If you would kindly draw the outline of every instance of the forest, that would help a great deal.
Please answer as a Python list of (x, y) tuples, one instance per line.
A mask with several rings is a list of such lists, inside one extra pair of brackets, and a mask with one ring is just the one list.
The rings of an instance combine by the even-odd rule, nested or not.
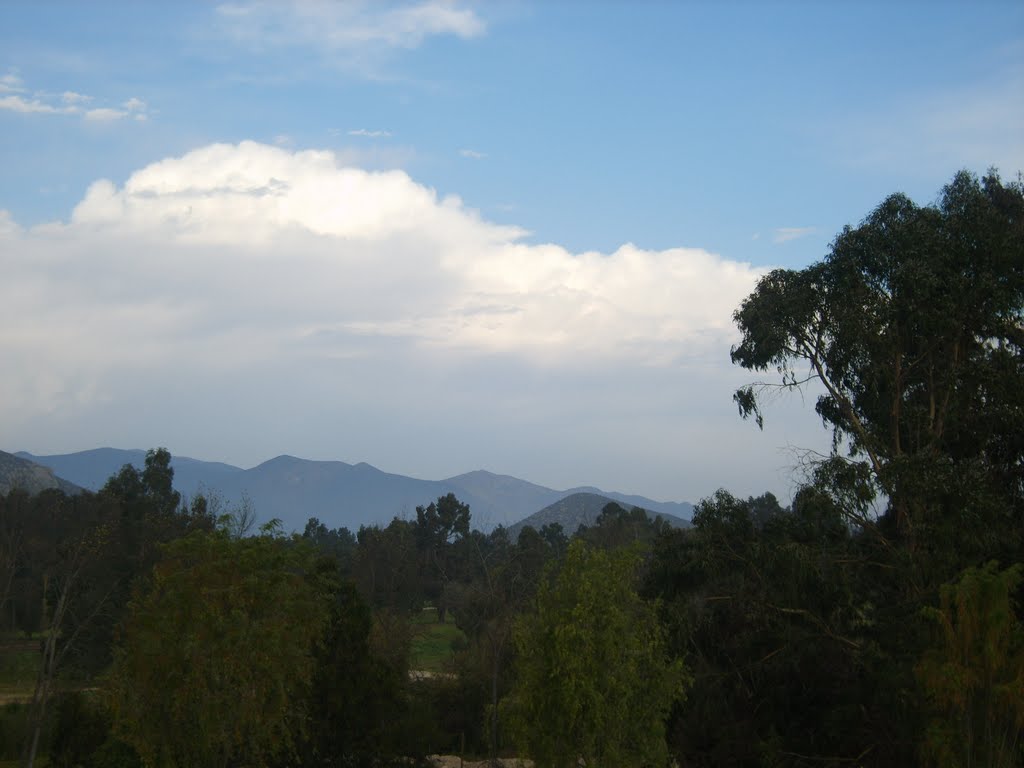
[(434, 753), (477, 760), (520, 755), (542, 768), (586, 766), (1024, 766), (1024, 183), (961, 172), (925, 207), (894, 193), (857, 225), (843, 228), (821, 262), (767, 273), (733, 314), (740, 339), (728, 354), (756, 380), (729, 396), (754, 430), (772, 418), (772, 399), (802, 391), (833, 438), (830, 454), (807, 454), (791, 503), (784, 505), (771, 493), (742, 499), (723, 489), (696, 505), (692, 528), (676, 529), (612, 503), (592, 527), (526, 529), (513, 541), (503, 527), (485, 533), (473, 527), (472, 510), (453, 495), (423, 500), (414, 517), (351, 532), (310, 518), (302, 533), (287, 534), (274, 521), (257, 526), (252, 508), (226, 505), (215, 493), (184, 499), (174, 489), (169, 452), (153, 448), (141, 471), (128, 464), (97, 493), (12, 492), (0, 499), (0, 765), (114, 767), (411, 765)]

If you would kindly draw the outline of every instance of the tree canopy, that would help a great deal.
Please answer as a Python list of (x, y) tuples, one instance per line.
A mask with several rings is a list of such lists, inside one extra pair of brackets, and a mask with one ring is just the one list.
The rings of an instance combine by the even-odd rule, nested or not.
[(258, 766), (296, 747), (306, 728), (306, 709), (316, 669), (316, 652), (330, 621), (331, 576), (318, 567), (314, 550), (299, 539), (287, 539), (268, 531), (251, 538), (231, 538), (225, 531), (197, 532), (171, 543), (130, 608), (116, 659), (112, 686), (114, 713), (125, 738), (149, 764), (159, 768), (196, 765), (225, 766), (239, 761)]
[[(743, 388), (734, 395), (742, 414), (764, 423), (758, 395), (766, 387), (796, 388), (813, 381), (822, 388), (815, 410), (834, 433), (834, 454), (816, 468), (820, 486), (829, 489), (853, 519), (889, 540), (915, 546), (951, 548), (966, 520), (977, 538), (994, 530), (1019, 532), (1024, 483), (1024, 186), (1019, 181), (1005, 185), (994, 172), (980, 180), (965, 171), (956, 175), (935, 205), (919, 206), (901, 194), (889, 196), (856, 228), (846, 227), (835, 240), (826, 259), (801, 270), (776, 270), (765, 276), (734, 315), (743, 339), (731, 350), (732, 361), (750, 370), (778, 372), (779, 380)], [(881, 527), (872, 525), (870, 503), (884, 498), (887, 511)]]
[(541, 768), (569, 768), (581, 758), (589, 765), (665, 764), (667, 757), (663, 722), (672, 703), (682, 695), (686, 678), (680, 659), (669, 660), (653, 607), (641, 600), (634, 588), (639, 557), (634, 549), (621, 549), (610, 552), (589, 547), (577, 539), (569, 547), (565, 561), (553, 583), (540, 585), (535, 612), (522, 616), (515, 638), (518, 655), (516, 665), (517, 681), (507, 705), (511, 730), (524, 753), (532, 757)]

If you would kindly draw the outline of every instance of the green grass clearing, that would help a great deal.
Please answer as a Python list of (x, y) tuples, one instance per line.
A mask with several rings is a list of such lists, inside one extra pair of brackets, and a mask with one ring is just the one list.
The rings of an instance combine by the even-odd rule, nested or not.
[(413, 622), (413, 635), (411, 647), (410, 669), (438, 673), (447, 671), (453, 656), (453, 642), (465, 643), (464, 633), (456, 626), (450, 615), (444, 624), (438, 623), (436, 609), (427, 607)]
[(41, 651), (39, 638), (27, 638), (21, 636), (0, 637), (0, 700), (16, 697), (31, 696), (34, 689), (39, 668)]

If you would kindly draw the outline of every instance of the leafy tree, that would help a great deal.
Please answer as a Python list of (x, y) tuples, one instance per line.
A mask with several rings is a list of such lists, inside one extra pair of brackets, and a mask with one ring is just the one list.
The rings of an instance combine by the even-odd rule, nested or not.
[(516, 629), (517, 683), (506, 703), (509, 725), (522, 752), (533, 758), (541, 768), (562, 768), (576, 765), (579, 758), (592, 766), (661, 765), (668, 762), (663, 722), (673, 701), (681, 696), (687, 679), (680, 661), (667, 660), (661, 631), (652, 606), (641, 601), (633, 586), (639, 556), (632, 550), (605, 551), (589, 548), (580, 540), (570, 543), (565, 563), (552, 584), (541, 584), (536, 612), (523, 616)]
[(144, 768), (133, 748), (114, 737), (109, 709), (105, 707), (101, 697), (80, 691), (68, 691), (61, 695), (56, 707), (55, 718), (47, 763), (51, 768)]
[(391, 721), (401, 709), (400, 696), (406, 675), (404, 666), (394, 666), (374, 652), (370, 642), (372, 626), (371, 612), (350, 581), (339, 584), (332, 606), (325, 641), (316, 653), (317, 664), (312, 686), (309, 733), (301, 751), (308, 765), (369, 764), (374, 757), (387, 754), (390, 746)]
[[(12, 601), (10, 612), (6, 611), (19, 568), (24, 557), (24, 549), (25, 537), (23, 516), (16, 513), (28, 497), (22, 492), (14, 491), (6, 497), (0, 496), (0, 626), (9, 614), (13, 617), (15, 606)], [(14, 630), (16, 621), (12, 618), (10, 629)]]
[(983, 567), (966, 569), (957, 582), (942, 586), (940, 608), (925, 608), (922, 613), (932, 621), (936, 630), (934, 641), (917, 667), (918, 678), (927, 694), (932, 713), (922, 752), (927, 764), (945, 768), (954, 766), (983, 765), (994, 768), (1018, 766), (1024, 761), (1024, 629), (1014, 610), (1012, 596), (1024, 577), (1024, 566), (1020, 564), (999, 572), (995, 561)]
[[(750, 370), (780, 372), (779, 382), (745, 387), (734, 395), (742, 414), (764, 423), (758, 395), (765, 386), (794, 389), (812, 381), (822, 388), (815, 410), (834, 433), (834, 453), (817, 467), (816, 479), (851, 519), (884, 542), (955, 561), (988, 551), (1019, 555), (1024, 491), (1024, 273), (1024, 185), (1019, 181), (1004, 185), (994, 171), (981, 180), (964, 171), (955, 176), (936, 205), (920, 207), (901, 194), (888, 197), (857, 228), (845, 227), (823, 261), (802, 270), (776, 270), (765, 276), (734, 315), (743, 339), (732, 350), (732, 361)], [(930, 582), (957, 567), (940, 559)], [(877, 525), (871, 508), (876, 499), (886, 505), (883, 519)]]
[(472, 576), (452, 588), (456, 623), (468, 639), (468, 646), (457, 658), (457, 670), (460, 680), (468, 694), (463, 698), (476, 709), (473, 719), (478, 725), (480, 710), (487, 710), (486, 734), (481, 740), (481, 746), (485, 745), (491, 758), (496, 757), (500, 746), (499, 723), (499, 699), (509, 688), (509, 662), (513, 654), (513, 629), (517, 616), (534, 597), (546, 565), (555, 554), (534, 528), (527, 526), (522, 530), (515, 545), (511, 545), (506, 530), (499, 526), (486, 538), (474, 530), (466, 541), (473, 546)]
[(33, 565), (25, 575), (38, 586), (42, 601), (39, 630), (44, 634), (36, 683), (29, 707), (28, 726), (21, 762), (27, 768), (34, 766), (49, 705), (59, 671), (107, 606), (117, 583), (117, 575), (106, 563), (116, 531), (117, 518), (111, 515), (112, 506), (92, 495), (69, 497), (58, 491), (48, 491), (36, 497), (30, 507), (32, 512), (30, 540), (27, 555)]
[(314, 550), (299, 539), (287, 539), (265, 526), (260, 536), (234, 539), (223, 531), (199, 531), (166, 546), (164, 557), (155, 567), (149, 583), (139, 591), (124, 626), (112, 676), (112, 699), (115, 719), (124, 738), (152, 767), (232, 764), (265, 765), (274, 758), (293, 750), (307, 727), (309, 693), (317, 666), (317, 648), (329, 623), (333, 576), (319, 566)]
[(404, 614), (421, 607), (423, 600), (423, 587), (419, 577), (418, 556), (414, 526), (410, 522), (396, 518), (385, 528), (374, 526), (361, 526), (357, 535), (358, 547), (355, 554), (354, 577), (361, 595), (374, 609), (385, 609)]
[(167, 449), (161, 448), (147, 450), (144, 467), (141, 472), (130, 464), (125, 464), (118, 473), (107, 481), (102, 490), (130, 503), (144, 501), (158, 513), (166, 515), (171, 514), (178, 510), (182, 497), (173, 487), (173, 469), (171, 465), (171, 455)]
[(420, 506), (416, 507), (417, 519), (415, 525), (417, 547), (420, 553), (421, 571), (420, 575), (427, 598), (435, 603), (439, 622), (444, 624), (448, 608), (448, 586), (459, 577), (458, 569), (469, 555), (465, 547), (457, 547), (459, 543), (464, 542), (470, 533), (470, 509), (468, 505), (459, 501), (453, 493), (448, 493), (426, 507)]
[(629, 512), (615, 501), (606, 504), (592, 526), (581, 526), (576, 535), (593, 545), (609, 549), (634, 544), (650, 545), (656, 537), (668, 525), (660, 518), (651, 518), (641, 507), (634, 507)]
[(551, 549), (552, 553), (556, 560), (562, 560), (566, 552), (569, 540), (561, 524), (556, 522), (543, 525), (538, 533)]
[(316, 517), (310, 517), (302, 534), (303, 538), (311, 542), (324, 554), (333, 558), (338, 564), (340, 572), (344, 575), (351, 575), (357, 546), (356, 536), (347, 528), (341, 527), (334, 529), (330, 529)]
[(676, 760), (689, 766), (735, 766), (846, 764), (899, 765), (913, 759), (913, 751), (900, 742), (914, 725), (897, 703), (913, 681), (879, 649), (879, 637), (892, 634), (893, 612), (906, 611), (869, 578), (874, 566), (863, 547), (866, 541), (851, 537), (838, 511), (821, 504), (817, 496), (801, 495), (793, 510), (781, 508), (770, 494), (744, 500), (722, 491), (696, 505), (692, 530), (669, 530), (657, 539), (645, 574), (643, 595), (658, 599), (672, 655), (686, 657), (695, 679), (685, 701), (670, 717), (669, 735)]

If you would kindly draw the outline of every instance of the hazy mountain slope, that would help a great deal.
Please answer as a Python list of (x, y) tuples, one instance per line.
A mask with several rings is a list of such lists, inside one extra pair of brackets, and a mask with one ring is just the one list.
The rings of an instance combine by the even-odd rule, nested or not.
[(81, 493), (82, 488), (56, 475), (52, 469), (20, 456), (0, 451), (0, 495), (5, 495), (16, 489), (21, 489), (30, 494), (35, 494), (48, 489), (57, 489), (69, 494)]
[[(188, 498), (201, 491), (220, 496), (226, 504), (237, 504), (245, 494), (252, 500), (259, 522), (279, 517), (287, 531), (303, 529), (309, 517), (317, 517), (329, 527), (344, 526), (356, 531), (360, 525), (386, 524), (396, 516), (414, 519), (416, 505), (425, 505), (451, 491), (471, 507), (473, 525), (486, 531), (500, 524), (509, 526), (567, 496), (574, 491), (558, 491), (516, 478), (480, 470), (438, 481), (418, 479), (384, 472), (366, 463), (353, 465), (338, 461), (313, 461), (282, 455), (249, 469), (172, 455), (176, 489)], [(146, 451), (102, 448), (70, 454), (39, 456), (23, 453), (17, 455), (52, 468), (56, 474), (90, 490), (97, 490), (127, 462), (142, 469)], [(605, 499), (660, 512), (674, 513), (678, 509), (690, 510), (689, 505), (661, 503), (641, 497), (599, 492)]]
[(567, 494), (507, 475), (501, 475), (482, 470), (477, 470), (441, 481), (457, 496), (470, 504), (474, 523), (486, 531), (500, 524), (507, 526), (549, 505)]
[(618, 502), (625, 508), (640, 507), (651, 512), (655, 512), (689, 521), (692, 517), (693, 505), (687, 502), (658, 502), (645, 497), (633, 494), (622, 494), (617, 492), (607, 491), (594, 487), (587, 486), (569, 489), (565, 494), (580, 493), (591, 493), (607, 497)]
[[(616, 500), (608, 496), (587, 492), (579, 492), (565, 497), (509, 527), (510, 538), (515, 541), (522, 529), (528, 525), (539, 531), (544, 525), (556, 523), (561, 525), (565, 534), (570, 536), (576, 532), (580, 525), (592, 526), (606, 505)], [(650, 516), (662, 518), (674, 527), (687, 527), (691, 524), (686, 520), (676, 516), (647, 509), (641, 504), (623, 506), (628, 510), (637, 505), (647, 510)]]
[[(137, 449), (129, 450), (104, 447), (69, 454), (38, 456), (19, 451), (16, 455), (52, 468), (57, 474), (88, 490), (97, 491), (126, 464), (131, 464), (142, 470), (144, 466), (146, 451)], [(180, 456), (172, 456), (172, 466), (175, 471), (175, 488), (190, 497), (200, 484), (212, 485), (212, 481), (229, 474), (243, 472), (240, 468), (217, 462), (207, 462)]]
[(388, 524), (395, 516), (415, 519), (415, 506), (428, 504), (445, 492), (442, 483), (386, 473), (365, 463), (355, 465), (334, 461), (308, 461), (289, 456), (280, 456), (253, 468), (225, 478), (220, 487), (229, 498), (239, 498), (244, 491), (253, 499), (260, 520), (276, 517), (282, 520), (286, 530), (302, 530), (310, 517), (317, 517), (330, 527), (344, 526), (356, 531), (361, 525)]
[[(286, 530), (302, 530), (310, 517), (317, 517), (332, 527), (344, 526), (355, 529), (364, 524), (387, 523), (395, 516), (415, 517), (415, 505), (427, 503), (446, 492), (444, 484), (385, 473), (367, 464), (351, 465), (342, 462), (310, 461), (289, 456), (280, 456), (247, 470), (223, 463), (207, 462), (181, 456), (172, 456), (176, 490), (189, 498), (200, 492), (218, 496), (228, 505), (238, 504), (245, 494), (252, 501), (260, 523), (278, 517)], [(88, 489), (97, 490), (127, 462), (142, 469), (146, 451), (102, 448), (70, 454), (45, 456), (19, 454), (50, 467)]]

